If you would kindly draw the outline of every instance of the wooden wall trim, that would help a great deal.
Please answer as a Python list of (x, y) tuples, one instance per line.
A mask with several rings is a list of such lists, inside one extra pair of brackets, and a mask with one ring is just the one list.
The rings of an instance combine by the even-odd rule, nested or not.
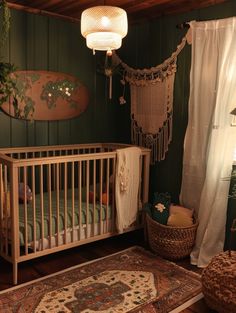
[(43, 10), (39, 9), (33, 8), (26, 6), (14, 3), (8, 2), (7, 3), (7, 4), (10, 9), (14, 9), (27, 12), (28, 13), (36, 14), (39, 15), (48, 16), (56, 18), (63, 19), (69, 21), (73, 23), (80, 23), (80, 19), (75, 18), (59, 14)]

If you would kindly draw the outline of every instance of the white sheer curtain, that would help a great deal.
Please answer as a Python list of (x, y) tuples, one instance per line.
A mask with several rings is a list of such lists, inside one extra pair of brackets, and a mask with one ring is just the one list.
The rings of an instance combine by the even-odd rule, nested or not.
[(232, 117), (230, 113), (236, 105), (236, 17), (226, 19), (201, 22), (191, 22), (190, 26), (192, 33), (192, 55), (190, 81), (189, 118), (185, 139), (182, 184), (180, 198), (181, 204), (195, 209), (199, 220), (199, 224), (195, 246), (191, 254), (191, 263), (204, 268), (215, 254), (223, 251), (229, 181), (222, 179), (230, 175), (233, 161), (233, 152), (236, 141), (236, 127), (230, 127)]

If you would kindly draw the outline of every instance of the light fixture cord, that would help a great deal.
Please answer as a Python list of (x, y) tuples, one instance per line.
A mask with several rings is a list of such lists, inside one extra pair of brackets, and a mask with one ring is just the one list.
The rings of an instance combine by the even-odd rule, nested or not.
[(111, 101), (112, 97), (112, 75), (109, 75), (109, 98)]

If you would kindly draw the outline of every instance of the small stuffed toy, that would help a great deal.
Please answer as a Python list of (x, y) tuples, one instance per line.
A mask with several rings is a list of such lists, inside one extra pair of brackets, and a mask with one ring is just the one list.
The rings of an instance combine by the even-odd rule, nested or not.
[(25, 201), (25, 193), (26, 195), (26, 202), (28, 202), (32, 201), (32, 192), (29, 186), (24, 184), (24, 183), (20, 182), (22, 183), (19, 183), (19, 201), (20, 203), (24, 203)]
[(152, 214), (152, 218), (159, 223), (162, 224), (166, 225), (169, 215), (169, 207), (171, 203), (171, 197), (169, 193), (160, 193), (156, 192), (153, 197)]

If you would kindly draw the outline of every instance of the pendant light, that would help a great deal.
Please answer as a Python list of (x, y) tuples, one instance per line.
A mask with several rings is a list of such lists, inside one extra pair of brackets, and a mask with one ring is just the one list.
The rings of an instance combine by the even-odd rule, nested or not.
[(98, 6), (92, 7), (83, 11), (81, 17), (81, 30), (82, 36), (86, 38), (87, 47), (93, 50), (93, 54), (97, 50), (103, 51), (107, 51), (107, 55), (111, 55), (113, 50), (120, 48), (122, 43), (122, 39), (127, 35), (128, 25), (126, 12), (122, 9), (118, 7), (112, 6), (102, 5), (104, 6)]

